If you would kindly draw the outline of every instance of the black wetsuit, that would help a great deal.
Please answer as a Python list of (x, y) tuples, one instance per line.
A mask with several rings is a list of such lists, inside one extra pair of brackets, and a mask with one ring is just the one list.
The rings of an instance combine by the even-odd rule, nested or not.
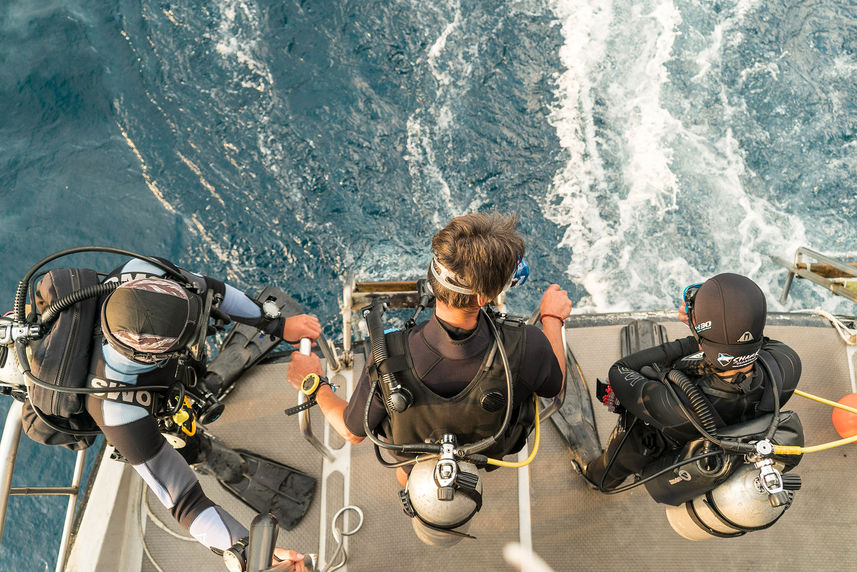
[[(414, 366), (414, 372), (423, 384), (442, 397), (453, 397), (466, 388), (475, 377), (493, 343), (494, 339), (485, 316), (480, 313), (477, 327), (473, 330), (463, 330), (444, 323), (435, 316), (413, 328), (409, 333), (408, 346)], [(533, 393), (546, 397), (557, 396), (562, 386), (562, 373), (551, 346), (544, 334), (535, 326), (526, 326), (526, 341), (517, 378), (513, 379), (513, 408), (517, 408), (523, 400), (530, 399)], [(345, 411), (345, 425), (353, 435), (364, 436), (363, 416), (370, 385), (368, 371), (364, 370)], [(382, 423), (388, 414), (377, 390), (369, 410), (369, 426), (374, 429)], [(462, 432), (466, 427), (467, 419), (462, 419)]]
[[(647, 367), (657, 366), (662, 371), (668, 370), (681, 358), (699, 352), (698, 344), (692, 336), (643, 350), (617, 361), (609, 371), (610, 385), (621, 405), (625, 408), (603, 454), (587, 466), (586, 476), (599, 485), (612, 456), (616, 457), (604, 481), (605, 488), (613, 488), (622, 483), (627, 476), (642, 471), (645, 466), (665, 453), (699, 437), (698, 433), (684, 415), (662, 382), (644, 375), (643, 370), (651, 374)], [(730, 425), (750, 420), (772, 411), (771, 382), (758, 360), (749, 374), (740, 374), (729, 384), (711, 373), (692, 378), (703, 391), (724, 425)], [(781, 342), (765, 338), (760, 353), (760, 359), (766, 358), (778, 368), (781, 381), (778, 394), (781, 407), (793, 394), (801, 374), (801, 361), (793, 350)]]
[[(157, 422), (148, 410), (136, 404), (105, 400), (89, 395), (86, 402), (87, 410), (99, 426), (107, 439), (127, 460), (181, 525), (203, 544), (211, 548), (225, 550), (247, 534), (247, 529), (205, 495), (196, 476), (183, 456), (167, 442), (158, 430)], [(94, 361), (99, 363), (99, 374), (106, 379), (132, 385), (147, 384), (161, 372), (170, 371), (170, 366), (159, 368), (155, 365), (130, 361), (106, 343), (94, 349), (101, 354), (94, 356)], [(259, 326), (264, 322), (258, 305), (243, 293), (219, 281), (181, 271), (191, 280), (206, 288), (212, 288), (224, 296), (220, 309), (234, 320)], [(164, 270), (135, 258), (111, 274), (123, 282), (145, 276), (164, 276)], [(264, 323), (265, 329), (274, 332), (282, 332), (283, 324), (281, 319)]]

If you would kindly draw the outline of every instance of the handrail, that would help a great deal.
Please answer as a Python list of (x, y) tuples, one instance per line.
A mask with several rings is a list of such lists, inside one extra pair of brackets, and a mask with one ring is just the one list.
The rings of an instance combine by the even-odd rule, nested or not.
[(14, 399), (7, 414), (0, 446), (0, 541), (2, 538), (12, 478), (22, 427), (22, 413), (23, 403)]
[[(335, 454), (323, 443), (315, 436), (312, 429), (310, 413), (310, 409), (306, 409), (299, 413), (299, 427), (304, 438), (329, 461), (333, 462), (336, 458)], [(299, 350), (301, 354), (309, 355), (311, 348), (311, 341), (307, 338), (301, 338), (300, 343)], [(300, 389), (298, 392), (298, 405), (302, 404), (306, 402), (308, 398)]]
[(353, 289), (354, 287), (352, 274), (349, 272), (346, 276), (344, 281), (343, 292), (342, 317), (343, 323), (343, 365), (347, 367), (352, 363), (352, 312), (353, 308), (352, 303)]
[(14, 495), (67, 495), (69, 498), (55, 571), (61, 572), (65, 564), (66, 556), (70, 540), (76, 505), (85, 464), (86, 450), (77, 451), (71, 487), (10, 487), (22, 430), (22, 413), (23, 403), (14, 399), (7, 414), (2, 437), (0, 441), (0, 540), (2, 538), (9, 496)]
[(857, 292), (848, 289), (835, 282), (836, 278), (826, 277), (812, 269), (812, 263), (804, 261), (804, 257), (811, 258), (846, 276), (837, 278), (857, 279), (857, 267), (845, 263), (805, 247), (799, 247), (795, 252), (793, 264), (779, 257), (771, 256), (774, 261), (784, 267), (789, 271), (779, 303), (785, 303), (789, 293), (795, 276), (807, 279), (829, 290), (835, 294), (857, 302)]

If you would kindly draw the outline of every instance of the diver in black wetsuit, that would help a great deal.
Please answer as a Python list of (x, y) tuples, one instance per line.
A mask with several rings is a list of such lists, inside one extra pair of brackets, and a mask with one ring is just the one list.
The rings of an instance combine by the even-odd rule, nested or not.
[[(399, 334), (409, 367), (397, 374), (405, 377), (419, 407), (412, 407), (392, 420), (392, 439), (397, 442), (420, 442), (428, 438), (438, 438), (444, 432), (456, 433), (463, 443), (492, 436), (503, 420), (506, 389), (502, 363), (496, 358), (489, 370), (482, 369), (494, 341), (487, 316), (479, 310), (516, 282), (516, 275), (523, 267), (524, 241), (515, 230), (516, 220), (510, 216), (476, 213), (455, 218), (432, 238), (433, 256), (427, 277), (436, 298), (435, 312), (429, 320)], [(565, 351), (562, 340), (562, 329), (572, 307), (568, 294), (554, 283), (544, 293), (540, 307), (543, 330), (518, 323), (500, 324), (512, 369), (514, 421), (501, 442), (496, 443), (485, 454), (498, 458), (521, 449), (534, 421), (520, 414), (522, 405), (532, 403), (533, 394), (551, 398), (561, 392), (565, 375)], [(356, 443), (364, 440), (363, 413), (369, 394), (368, 363), (348, 404), (322, 384), (316, 393), (318, 403), (327, 420), (344, 438)], [(321, 372), (318, 356), (293, 355), (287, 380), (298, 389), (305, 375)], [(369, 412), (369, 425), (373, 430), (389, 417), (377, 391)], [(400, 467), (396, 474), (404, 487), (408, 474)]]
[[(746, 277), (734, 274), (720, 274), (703, 283), (687, 287), (679, 313), (680, 319), (690, 327), (693, 335), (634, 353), (616, 362), (609, 371), (610, 389), (620, 405), (620, 418), (603, 454), (580, 468), (589, 481), (606, 489), (616, 488), (630, 475), (640, 472), (653, 461), (700, 436), (684, 415), (663, 383), (656, 378), (672, 368), (682, 368), (680, 360), (696, 353), (703, 360), (690, 375), (712, 406), (719, 427), (752, 420), (774, 410), (771, 387), (776, 386), (781, 406), (791, 397), (801, 375), (801, 362), (796, 353), (783, 343), (764, 337), (766, 303), (764, 295), (757, 285)], [(790, 460), (795, 464), (800, 457), (794, 457)], [(768, 369), (775, 379), (769, 379)]]
[[(163, 278), (165, 271), (145, 261), (134, 259), (112, 273), (106, 281), (117, 280), (122, 284), (102, 302), (101, 327), (105, 341), (93, 351), (93, 387), (111, 387), (115, 384), (133, 385), (172, 385), (183, 367), (184, 375), (195, 375), (204, 371), (204, 363), (180, 363), (179, 352), (193, 342), (192, 337), (206, 324), (200, 324), (200, 295), (189, 292), (176, 282)], [(200, 461), (212, 454), (210, 438), (201, 442), (191, 439), (182, 452), (195, 458), (186, 459), (164, 439), (150, 409), (144, 406), (154, 400), (141, 394), (115, 392), (89, 395), (86, 404), (88, 411), (108, 439), (133, 467), (180, 524), (204, 545), (219, 553), (232, 547), (248, 534), (248, 530), (206, 496), (188, 463)], [(213, 290), (216, 299), (220, 299), (219, 310), (238, 322), (252, 325), (269, 334), (291, 340), (304, 337), (315, 339), (322, 333), (318, 319), (306, 315), (266, 318), (258, 304), (239, 291), (217, 280), (177, 269), (202, 292)], [(296, 562), (304, 555), (278, 549), (278, 557)], [(295, 569), (302, 570), (304, 564), (297, 564)]]

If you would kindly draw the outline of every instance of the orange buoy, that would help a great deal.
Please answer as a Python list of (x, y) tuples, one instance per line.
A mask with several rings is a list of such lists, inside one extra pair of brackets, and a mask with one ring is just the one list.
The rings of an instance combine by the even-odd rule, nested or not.
[[(832, 421), (835, 429), (842, 438), (850, 437), (857, 434), (857, 414), (852, 413), (835, 407), (832, 414)], [(857, 393), (850, 393), (841, 398), (838, 403), (857, 409)]]

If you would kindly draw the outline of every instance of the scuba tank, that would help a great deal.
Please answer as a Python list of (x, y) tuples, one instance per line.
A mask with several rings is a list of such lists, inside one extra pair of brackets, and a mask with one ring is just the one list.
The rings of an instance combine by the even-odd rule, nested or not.
[(800, 487), (800, 478), (796, 475), (783, 475), (783, 489), (778, 493), (772, 493), (763, 486), (757, 468), (750, 464), (741, 464), (735, 472), (724, 482), (711, 490), (677, 506), (668, 506), (666, 512), (668, 520), (674, 531), (686, 539), (698, 541), (716, 537), (726, 538), (743, 535), (747, 532), (768, 528), (776, 522), (792, 504), (796, 489)]
[[(163, 270), (166, 277), (190, 291), (197, 291), (197, 287), (175, 268), (157, 259), (120, 249), (93, 246), (64, 250), (45, 258), (32, 267), (18, 284), (12, 318), (3, 318), (0, 330), (0, 342), (9, 353), (15, 352), (16, 362), (27, 388), (23, 418), (24, 430), (31, 439), (47, 445), (62, 445), (77, 451), (90, 446), (100, 431), (84, 408), (84, 395), (103, 393), (106, 387), (87, 387), (90, 375), (89, 369), (97, 325), (97, 309), (100, 297), (110, 293), (119, 285), (117, 281), (100, 281), (98, 273), (87, 269), (61, 268), (37, 274), (41, 268), (58, 258), (82, 252), (103, 252), (134, 257)], [(166, 393), (159, 401), (163, 406), (158, 413), (179, 426), (189, 420), (188, 411), (193, 414), (191, 426), (197, 416), (203, 422), (215, 420), (223, 408), (190, 374), (186, 361), (204, 355), (204, 343), (209, 316), (220, 317), (208, 291), (202, 316), (205, 321), (183, 358), (179, 356), (175, 382), (167, 386), (161, 385), (118, 386), (110, 395), (119, 395), (123, 398), (155, 392)], [(35, 311), (27, 315), (28, 292)]]
[[(381, 318), (385, 309), (384, 301), (376, 299), (364, 313), (369, 333), (373, 362), (370, 366), (371, 386), (363, 417), (364, 431), (374, 444), (379, 462), (391, 468), (414, 464), (405, 489), (398, 494), (405, 513), (412, 518), (412, 525), (418, 538), (428, 545), (446, 547), (456, 544), (464, 538), (475, 538), (467, 533), (472, 519), (482, 507), (482, 482), (477, 469), (493, 461), (480, 453), (500, 441), (510, 425), (513, 407), (511, 398), (504, 399), (505, 413), (499, 428), (494, 434), (475, 443), (458, 443), (455, 435), (446, 433), (436, 442), (412, 443), (391, 443), (380, 439), (369, 426), (368, 414), (376, 388), (380, 387), (388, 413), (392, 416), (414, 405), (412, 394), (400, 384), (391, 371), (384, 334)], [(506, 395), (512, 396), (512, 379), (511, 368), (501, 336), (492, 318), (488, 316), (488, 322), (496, 341), (495, 346), (503, 363), (506, 381)], [(382, 448), (402, 456), (413, 457), (415, 459), (392, 463), (383, 460), (380, 452)]]
[[(688, 443), (672, 455), (666, 455), (648, 465), (643, 472), (641, 482), (655, 501), (669, 505), (666, 510), (668, 521), (678, 534), (690, 540), (703, 540), (715, 537), (731, 537), (767, 528), (774, 524), (790, 506), (802, 483), (798, 475), (782, 473), (798, 464), (800, 455), (786, 459), (773, 455), (773, 445), (803, 445), (803, 430), (797, 413), (789, 411), (780, 412), (778, 389), (772, 369), (764, 359), (759, 359), (771, 383), (774, 408), (773, 413), (742, 423), (718, 429), (714, 422), (715, 412), (698, 387), (683, 372), (670, 370), (663, 379), (684, 414), (704, 437)], [(667, 381), (675, 383), (689, 399), (693, 414), (688, 411)]]
[[(464, 537), (474, 538), (467, 533), (471, 525), (473, 516), (481, 509), (483, 484), (475, 464), (465, 461), (455, 462), (455, 475), (449, 473), (438, 475), (439, 472), (449, 469), (432, 461), (417, 462), (412, 470), (405, 489), (399, 495), (408, 502), (403, 502), (405, 513), (410, 516), (413, 529), (417, 537), (425, 544), (432, 546), (446, 547), (454, 545)], [(447, 486), (440, 486), (441, 482)]]

